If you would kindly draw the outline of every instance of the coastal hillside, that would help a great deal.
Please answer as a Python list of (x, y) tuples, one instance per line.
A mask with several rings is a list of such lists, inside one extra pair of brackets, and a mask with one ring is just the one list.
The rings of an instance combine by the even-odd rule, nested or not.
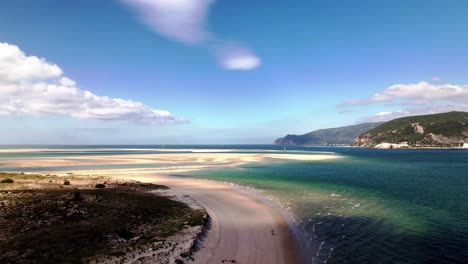
[(387, 122), (364, 133), (357, 138), (354, 143), (355, 146), (370, 147), (395, 148), (404, 147), (462, 147), (468, 143), (468, 112), (449, 112), (446, 113), (405, 117), (396, 119)]
[(383, 123), (363, 123), (361, 124), (353, 125), (334, 128), (322, 129), (311, 132), (306, 134), (300, 135), (288, 135), (284, 137), (276, 139), (274, 143), (284, 145), (327, 145), (336, 144), (349, 145), (353, 143), (354, 139), (363, 133), (372, 129)]

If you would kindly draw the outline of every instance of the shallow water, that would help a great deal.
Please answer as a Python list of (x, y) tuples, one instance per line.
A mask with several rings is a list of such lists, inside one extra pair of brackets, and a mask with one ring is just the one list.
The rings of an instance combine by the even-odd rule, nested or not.
[[(468, 263), (468, 150), (382, 150), (349, 148), (301, 147), (288, 147), (288, 151), (293, 150), (310, 151), (310, 153), (333, 152), (342, 155), (343, 159), (320, 161), (289, 161), (274, 160), (231, 168), (215, 169), (183, 173), (187, 176), (237, 183), (254, 189), (292, 214), (299, 229), (303, 231), (307, 239), (304, 246), (315, 263)], [(56, 146), (56, 151), (17, 153), (0, 153), (0, 171), (3, 157), (54, 157), (84, 155), (107, 155), (161, 153), (160, 146), (92, 146), (67, 148)], [(183, 153), (187, 148), (236, 149), (242, 152), (272, 150), (283, 150), (282, 146), (258, 145), (254, 146), (164, 146), (169, 149), (180, 149)], [(138, 167), (142, 164), (129, 165), (117, 165), (123, 168)], [(116, 165), (103, 165), (95, 168), (111, 168)], [(19, 168), (25, 171), (32, 168)], [(149, 168), (152, 164), (143, 164)]]

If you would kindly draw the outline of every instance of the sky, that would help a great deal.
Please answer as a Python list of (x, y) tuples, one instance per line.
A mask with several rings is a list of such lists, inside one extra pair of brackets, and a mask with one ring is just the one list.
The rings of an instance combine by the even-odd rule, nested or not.
[(1, 0), (0, 8), (0, 144), (267, 144), (286, 134), (302, 134), (316, 129), (356, 124), (363, 122), (384, 121), (403, 116), (451, 111), (468, 111), (468, 1), (441, 1), (333, 1), (293, 0), (289, 1), (201, 0), (90, 0), (73, 1), (53, 0)]

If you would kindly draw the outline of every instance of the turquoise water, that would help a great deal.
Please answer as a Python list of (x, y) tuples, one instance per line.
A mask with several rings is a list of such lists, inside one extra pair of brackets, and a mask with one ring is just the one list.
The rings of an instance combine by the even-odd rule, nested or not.
[(351, 149), (340, 149), (335, 151), (344, 155), (345, 159), (316, 162), (291, 162), (276, 164), (257, 164), (219, 171), (215, 170), (192, 173), (193, 176), (216, 179), (221, 179), (254, 187), (279, 199), (283, 207), (291, 211), (298, 217), (297, 221), (300, 229), (306, 233), (309, 240), (308, 249), (316, 263), (468, 263), (468, 151), (442, 150), (404, 150), (398, 151)]
[[(253, 188), (293, 215), (299, 230), (305, 234), (306, 240), (303, 246), (315, 263), (468, 263), (468, 150), (385, 150), (342, 148), (314, 148), (296, 147), (291, 149), (308, 151), (312, 154), (319, 152), (334, 152), (344, 157), (340, 159), (323, 161), (271, 161), (246, 165), (222, 170), (216, 169), (187, 173), (183, 175), (188, 176), (236, 183)], [(258, 146), (169, 146), (165, 148), (212, 148), (238, 149), (242, 151), (283, 149), (278, 146), (262, 145)], [(29, 153), (35, 157), (41, 156), (53, 156), (82, 155), (82, 147), (76, 147), (66, 152)], [(106, 148), (105, 152), (112, 155), (127, 154), (128, 150), (120, 151), (124, 146), (102, 147), (93, 146), (93, 149)], [(137, 153), (153, 153), (153, 149), (161, 146), (139, 146)], [(28, 158), (28, 153), (14, 154), (3, 152), (4, 157), (17, 155)]]

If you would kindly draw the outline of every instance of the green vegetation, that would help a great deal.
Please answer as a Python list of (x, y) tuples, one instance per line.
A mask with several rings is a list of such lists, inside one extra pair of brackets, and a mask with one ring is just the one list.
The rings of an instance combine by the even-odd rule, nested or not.
[(195, 226), (202, 225), (205, 223), (206, 219), (206, 213), (202, 210), (196, 210), (191, 218), (188, 222), (188, 225), (191, 226)]
[[(161, 242), (160, 247), (176, 247), (167, 238), (190, 226), (204, 225), (206, 218), (206, 211), (192, 209), (185, 204), (154, 194), (151, 190), (167, 189), (166, 186), (127, 181), (123, 182), (106, 179), (107, 188), (98, 190), (92, 187), (105, 185), (95, 181), (103, 181), (101, 177), (96, 179), (74, 176), (74, 186), (64, 186), (65, 181), (56, 176), (48, 176), (29, 174), (16, 174), (0, 173), (0, 176), (15, 180), (15, 188), (4, 186), (0, 188), (0, 243), (0, 263), (30, 263), (33, 259), (35, 263), (82, 263), (96, 256), (122, 256), (135, 250), (145, 250), (149, 247), (154, 247), (154, 242)], [(33, 186), (36, 188), (22, 188)]]
[[(8, 173), (0, 172), (0, 179), (5, 178), (9, 178), (13, 179), (15, 184), (0, 184), (0, 190), (16, 190), (20, 189), (24, 190), (31, 189), (38, 189), (45, 188), (49, 189), (60, 188), (64, 188), (68, 187), (64, 183), (65, 180), (61, 177), (54, 175), (46, 174), (46, 175), (30, 173)], [(107, 178), (100, 176), (93, 176), (73, 175), (65, 177), (67, 181), (81, 181), (85, 179), (95, 181), (103, 182)]]
[(464, 112), (450, 112), (438, 114), (417, 116), (405, 117), (392, 120), (381, 125), (359, 136), (356, 142), (357, 146), (373, 146), (383, 142), (393, 143), (406, 142), (411, 146), (432, 146), (449, 147), (455, 145), (462, 145), (468, 138), (468, 113)]
[(100, 184), (96, 184), (95, 187), (96, 188), (103, 188), (107, 187), (103, 184), (99, 183)]
[(341, 144), (348, 145), (352, 144), (354, 139), (361, 134), (381, 124), (382, 123), (362, 123), (362, 124), (340, 127), (336, 128), (322, 129), (318, 130), (302, 135), (288, 135), (283, 138), (276, 139), (274, 144), (291, 145), (320, 145)]
[(6, 179), (2, 179), (0, 182), (1, 183), (13, 183), (14, 181), (10, 178), (4, 178)]

